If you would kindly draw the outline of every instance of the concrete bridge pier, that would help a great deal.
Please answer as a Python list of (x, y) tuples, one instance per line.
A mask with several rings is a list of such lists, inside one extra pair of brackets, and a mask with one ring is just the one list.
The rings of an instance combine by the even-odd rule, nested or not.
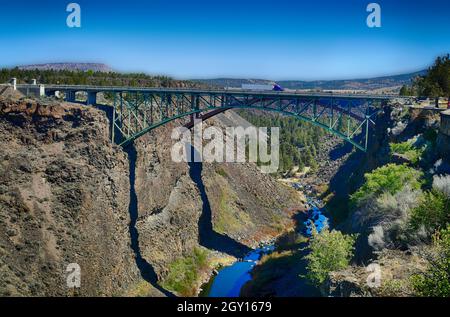
[(88, 92), (87, 99), (87, 105), (96, 105), (97, 101), (96, 102), (97, 98), (97, 92)]
[(66, 91), (65, 94), (66, 98), (64, 99), (68, 102), (74, 102), (72, 103), (76, 102), (76, 92), (74, 91)]

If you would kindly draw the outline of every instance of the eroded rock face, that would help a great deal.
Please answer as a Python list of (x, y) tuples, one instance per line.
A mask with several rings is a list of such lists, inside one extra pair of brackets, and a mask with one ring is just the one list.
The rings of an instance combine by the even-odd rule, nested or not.
[(135, 147), (137, 152), (135, 185), (137, 198), (138, 221), (136, 226), (139, 233), (139, 243), (143, 257), (153, 266), (158, 276), (164, 276), (167, 271), (168, 264), (180, 257), (189, 254), (198, 245), (198, 224), (202, 209), (202, 201), (198, 190), (189, 175), (189, 168), (187, 163), (176, 163), (171, 160), (170, 151), (172, 143), (170, 136), (173, 124), (159, 128), (136, 141)]
[(260, 241), (264, 241), (279, 235), (282, 231), (292, 227), (291, 216), (302, 207), (300, 194), (277, 183), (271, 176), (261, 173), (254, 164), (248, 163), (243, 164), (225, 163), (223, 164), (207, 164), (204, 169), (203, 176), (207, 194), (211, 205), (213, 226), (216, 231), (227, 235), (239, 242), (252, 247), (256, 246)]
[[(109, 123), (101, 111), (76, 105), (62, 104), (42, 104), (32, 100), (9, 101), (1, 100), (0, 105), (0, 129), (2, 137), (0, 141), (0, 243), (0, 291), (1, 295), (62, 296), (74, 294), (84, 295), (109, 295), (120, 294), (125, 287), (139, 276), (129, 245), (128, 222), (129, 183), (127, 158), (120, 148), (113, 146), (109, 141)], [(70, 263), (78, 263), (81, 268), (81, 288), (76, 292), (66, 287), (66, 266)]]

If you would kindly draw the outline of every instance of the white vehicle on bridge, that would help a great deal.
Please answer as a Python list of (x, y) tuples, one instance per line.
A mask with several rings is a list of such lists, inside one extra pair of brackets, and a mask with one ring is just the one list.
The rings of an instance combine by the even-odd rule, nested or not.
[(241, 88), (244, 90), (257, 91), (284, 91), (284, 89), (280, 86), (277, 84), (242, 84)]

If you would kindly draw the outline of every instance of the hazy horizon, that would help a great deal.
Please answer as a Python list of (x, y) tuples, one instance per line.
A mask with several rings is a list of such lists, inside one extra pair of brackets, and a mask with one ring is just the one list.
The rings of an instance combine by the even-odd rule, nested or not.
[[(422, 69), (415, 70), (408, 72), (389, 74), (365, 77), (351, 78), (343, 78), (321, 79), (317, 79), (309, 80), (311, 79), (293, 78), (268, 78), (246, 77), (239, 77), (235, 76), (227, 77), (220, 76), (212, 77), (193, 77), (181, 78), (173, 76), (166, 74), (157, 74), (145, 72), (132, 72), (135, 73), (144, 73), (147, 75), (154, 76), (163, 75), (169, 76), (175, 79), (184, 80), (215, 80), (219, 79), (224, 80), (263, 80), (286, 81), (301, 81), (305, 82), (324, 81), (344, 81), (373, 79), (387, 77), (392, 77), (406, 75), (426, 71), (431, 64), (430, 65)], [(10, 66), (6, 68), (24, 67), (35, 66), (39, 66), (59, 64), (96, 64), (103, 65), (110, 68), (113, 72), (124, 73), (133, 73), (126, 71), (122, 71), (112, 65), (100, 62), (81, 62), (65, 61), (63, 62), (41, 62)], [(0, 68), (4, 68), (6, 67), (0, 65)]]

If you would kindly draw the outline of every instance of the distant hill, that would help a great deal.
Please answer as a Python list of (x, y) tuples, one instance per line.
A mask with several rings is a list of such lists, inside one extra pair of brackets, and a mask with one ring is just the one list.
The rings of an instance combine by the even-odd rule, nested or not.
[(242, 84), (270, 84), (274, 83), (274, 81), (262, 79), (241, 79), (235, 78), (237, 79), (227, 78), (218, 78), (216, 79), (206, 79), (192, 80), (195, 81), (201, 82), (212, 86), (227, 87), (241, 87)]
[[(396, 87), (397, 91), (401, 86), (410, 84), (415, 77), (425, 75), (427, 71), (423, 70), (417, 72), (405, 74), (363, 79), (337, 80), (320, 80), (312, 81), (290, 80), (284, 80), (276, 81), (268, 79), (254, 79), (232, 78), (200, 79), (191, 81), (218, 87), (241, 87), (242, 84), (270, 84), (276, 82), (285, 88), (294, 90), (299, 89), (351, 90), (375, 90)], [(48, 63), (44, 64), (38, 64), (19, 66), (20, 70), (53, 70), (86, 71), (91, 70), (95, 72), (113, 72), (114, 70), (107, 65), (100, 63)]]
[[(291, 80), (285, 80), (277, 81), (282, 87), (289, 89), (319, 89), (342, 90), (373, 90), (383, 88), (396, 87), (411, 83), (414, 78), (426, 74), (426, 70), (405, 74), (372, 78), (364, 79), (338, 80), (309, 81)], [(267, 84), (274, 83), (275, 81), (263, 79), (240, 79), (219, 78), (215, 79), (196, 80), (211, 85), (222, 87), (239, 87), (243, 84), (255, 83), (256, 84)]]
[(44, 64), (35, 64), (29, 65), (19, 66), (19, 69), (24, 70), (36, 70), (34, 69), (43, 70), (57, 70), (82, 71), (86, 71), (91, 70), (95, 72), (111, 72), (114, 70), (107, 65), (99, 63), (48, 63)]

